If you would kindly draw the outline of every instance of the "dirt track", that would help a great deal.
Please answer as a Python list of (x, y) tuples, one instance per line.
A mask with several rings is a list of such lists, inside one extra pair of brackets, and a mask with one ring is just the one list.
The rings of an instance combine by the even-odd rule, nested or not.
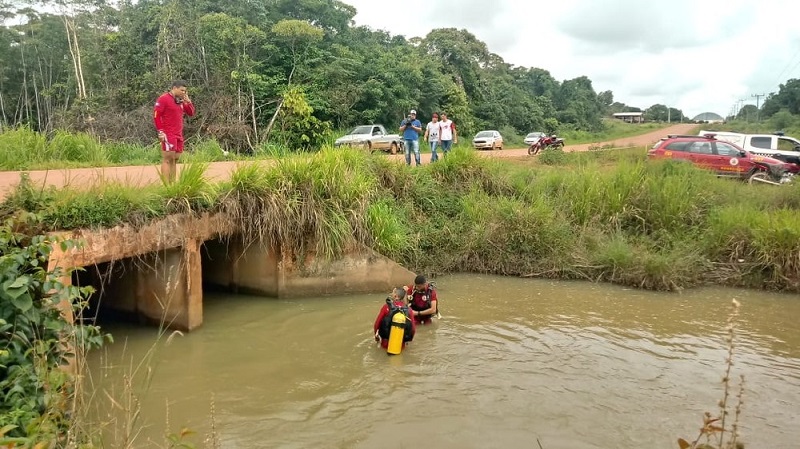
[[(79, 186), (88, 187), (102, 181), (114, 181), (133, 186), (140, 186), (160, 182), (158, 170), (160, 166), (151, 165), (149, 166), (133, 166), (29, 171), (30, 179), (37, 185), (51, 185), (59, 188), (67, 186)], [(686, 133), (696, 126), (692, 124), (681, 124), (646, 134), (620, 139), (613, 141), (617, 146), (642, 146), (649, 145), (668, 134), (679, 134)], [(211, 180), (222, 180), (227, 179), (231, 172), (238, 164), (247, 162), (218, 162), (210, 164), (206, 173)], [(21, 172), (14, 171), (10, 172), (0, 172), (0, 198), (4, 198), (19, 182)], [(519, 148), (500, 151), (482, 151), (477, 154), (488, 157), (521, 157), (527, 155), (527, 148)], [(565, 151), (587, 151), (590, 145), (601, 145), (613, 142), (599, 142), (591, 144), (571, 145), (565, 146)], [(430, 162), (430, 154), (423, 154), (422, 161), (423, 165)], [(403, 160), (403, 155), (390, 156), (397, 160)], [(252, 163), (270, 164), (267, 160)]]

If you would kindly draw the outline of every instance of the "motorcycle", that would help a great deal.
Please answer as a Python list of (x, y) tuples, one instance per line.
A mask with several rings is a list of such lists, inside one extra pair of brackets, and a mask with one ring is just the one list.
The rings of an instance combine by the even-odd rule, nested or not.
[(538, 154), (541, 150), (550, 149), (563, 149), (565, 143), (563, 138), (558, 138), (555, 134), (551, 136), (543, 136), (538, 139), (532, 143), (528, 149), (528, 155), (534, 155)]

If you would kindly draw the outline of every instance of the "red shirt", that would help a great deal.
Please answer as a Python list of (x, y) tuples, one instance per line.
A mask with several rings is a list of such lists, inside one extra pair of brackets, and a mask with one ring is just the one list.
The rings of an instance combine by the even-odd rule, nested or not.
[(154, 106), (153, 118), (156, 129), (165, 133), (170, 141), (179, 140), (183, 141), (183, 118), (184, 114), (192, 117), (195, 113), (195, 109), (192, 103), (177, 103), (172, 95), (168, 91), (158, 98)]
[[(383, 319), (389, 312), (389, 308), (387, 304), (384, 304), (380, 310), (373, 327), (373, 334), (377, 334), (380, 324)], [(403, 300), (394, 301), (394, 305), (398, 307), (402, 307), (406, 305)], [(381, 339), (381, 348), (388, 348), (388, 339)], [(416, 327), (416, 322), (412, 318), (412, 333), (415, 333)], [(404, 342), (403, 347), (407, 344)]]

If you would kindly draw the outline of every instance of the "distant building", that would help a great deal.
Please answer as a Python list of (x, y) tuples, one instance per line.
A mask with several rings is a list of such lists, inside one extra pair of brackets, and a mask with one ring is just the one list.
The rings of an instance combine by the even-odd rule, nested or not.
[(643, 123), (643, 112), (620, 112), (615, 114), (614, 112), (613, 117), (630, 123)]
[(698, 123), (724, 123), (724, 118), (716, 113), (710, 112), (705, 112), (700, 114), (699, 114), (692, 119), (693, 122)]

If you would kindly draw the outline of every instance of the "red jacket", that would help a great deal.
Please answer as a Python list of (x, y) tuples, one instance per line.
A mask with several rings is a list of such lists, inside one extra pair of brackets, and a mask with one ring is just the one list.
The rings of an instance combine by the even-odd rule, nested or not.
[[(373, 334), (376, 335), (380, 326), (380, 324), (383, 319), (389, 312), (389, 308), (387, 304), (384, 304), (380, 310), (378, 314), (374, 323), (373, 330)], [(406, 305), (403, 300), (394, 301), (394, 305), (398, 307), (402, 307)], [(381, 347), (387, 348), (388, 344), (388, 339), (381, 339)], [(412, 333), (415, 333), (416, 329), (416, 323), (412, 318)], [(405, 347), (405, 341), (402, 346)]]
[(178, 139), (183, 141), (183, 115), (194, 116), (195, 110), (193, 103), (177, 103), (171, 94), (168, 92), (160, 96), (157, 100), (154, 106), (153, 118), (156, 129), (165, 133), (170, 140)]

